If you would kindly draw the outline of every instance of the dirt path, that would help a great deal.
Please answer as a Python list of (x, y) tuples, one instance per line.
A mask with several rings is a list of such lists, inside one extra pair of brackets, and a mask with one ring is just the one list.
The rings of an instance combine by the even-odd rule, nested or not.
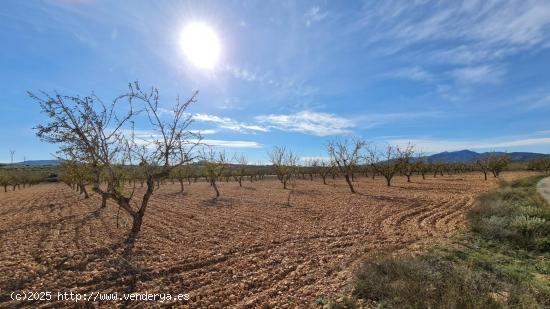
[(537, 185), (537, 191), (546, 199), (549, 204), (550, 202), (550, 177), (546, 177), (539, 181), (539, 182)]
[[(190, 293), (191, 299), (188, 306), (194, 308), (253, 307), (309, 307), (318, 297), (330, 297), (339, 293), (347, 284), (356, 261), (363, 256), (389, 250), (414, 250), (445, 239), (465, 225), (465, 214), (472, 205), (476, 195), (497, 185), (497, 180), (483, 181), (479, 174), (421, 179), (415, 176), (410, 184), (399, 176), (392, 187), (386, 187), (383, 180), (360, 178), (356, 185), (359, 194), (351, 195), (342, 179), (323, 186), (321, 181), (299, 181), (291, 201), (292, 207), (283, 207), (288, 193), (275, 181), (245, 183), (241, 189), (236, 183), (220, 183), (221, 199), (213, 199), (212, 190), (207, 184), (197, 183), (187, 186), (185, 194), (179, 193), (179, 184), (166, 184), (154, 193), (130, 266), (138, 273), (137, 278), (125, 273), (127, 262), (121, 258), (122, 243), (131, 221), (121, 213), (117, 229), (117, 206), (111, 203), (106, 209), (99, 209), (99, 197), (93, 196), (87, 200), (80, 198), (66, 186), (61, 184), (41, 185), (0, 196), (0, 308), (36, 304), (11, 301), (5, 292), (14, 290), (94, 292), (124, 292), (128, 290), (153, 293)], [(44, 304), (53, 308), (73, 303), (52, 302)], [(514, 179), (526, 175), (509, 173), (505, 178)], [(128, 305), (140, 306), (137, 302)]]

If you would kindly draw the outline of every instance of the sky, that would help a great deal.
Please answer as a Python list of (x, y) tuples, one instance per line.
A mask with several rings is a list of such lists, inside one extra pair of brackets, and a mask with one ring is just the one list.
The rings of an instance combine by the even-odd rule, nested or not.
[[(177, 96), (184, 98), (199, 90), (198, 101), (188, 110), (194, 117), (193, 129), (201, 131), (205, 142), (234, 154), (245, 154), (250, 162), (265, 162), (269, 151), (275, 146), (285, 146), (303, 157), (325, 157), (327, 141), (355, 135), (376, 144), (414, 144), (417, 150), (428, 153), (466, 149), (477, 151), (528, 151), (550, 153), (550, 1), (496, 1), (486, 0), (446, 1), (172, 1), (115, 1), (83, 0), (3, 1), (0, 10), (0, 125), (4, 134), (0, 135), (0, 162), (10, 162), (10, 150), (15, 150), (14, 161), (52, 159), (57, 146), (41, 142), (32, 128), (46, 120), (37, 103), (28, 97), (27, 91), (82, 95), (95, 94), (108, 101), (125, 92), (128, 82), (139, 81), (141, 85), (158, 87), (161, 95), (161, 105), (165, 108), (172, 106)], [(183, 30), (192, 23), (205, 25), (214, 32), (219, 42), (219, 58), (214, 68), (202, 68), (193, 63), (183, 50)]]

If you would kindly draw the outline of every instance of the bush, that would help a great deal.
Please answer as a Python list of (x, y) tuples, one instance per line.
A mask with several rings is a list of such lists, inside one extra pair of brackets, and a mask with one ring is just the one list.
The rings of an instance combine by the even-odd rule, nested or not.
[(498, 303), (490, 294), (492, 286), (490, 281), (465, 267), (457, 265), (434, 256), (427, 255), (415, 257), (384, 257), (364, 263), (356, 274), (354, 282), (354, 289), (353, 294), (358, 298), (385, 306), (400, 308), (493, 308), (498, 307)]
[(550, 207), (536, 191), (536, 184), (541, 177), (531, 177), (509, 184), (505, 187), (495, 191), (482, 195), (470, 213), (469, 217), (473, 230), (488, 238), (503, 241), (508, 241), (523, 248), (539, 250), (547, 250), (550, 236)]

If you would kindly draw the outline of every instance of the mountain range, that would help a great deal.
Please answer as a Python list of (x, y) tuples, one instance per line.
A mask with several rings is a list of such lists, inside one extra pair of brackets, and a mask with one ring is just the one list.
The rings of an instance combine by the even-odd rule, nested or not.
[(467, 163), (475, 161), (481, 159), (490, 155), (491, 154), (506, 154), (510, 157), (511, 161), (528, 161), (545, 157), (550, 157), (550, 154), (535, 153), (527, 152), (490, 152), (478, 153), (473, 151), (467, 150), (462, 150), (458, 151), (447, 152), (447, 151), (427, 156), (428, 161), (433, 162)]
[[(546, 157), (550, 157), (550, 154), (535, 153), (529, 152), (488, 152), (480, 153), (469, 150), (462, 150), (458, 151), (453, 151), (449, 152), (447, 151), (431, 155), (426, 157), (429, 162), (439, 162), (462, 163), (472, 162), (485, 157), (492, 153), (499, 154), (507, 154), (512, 161), (527, 161)], [(14, 163), (14, 165), (33, 166), (54, 166), (59, 165), (59, 160), (28, 160), (23, 162)]]

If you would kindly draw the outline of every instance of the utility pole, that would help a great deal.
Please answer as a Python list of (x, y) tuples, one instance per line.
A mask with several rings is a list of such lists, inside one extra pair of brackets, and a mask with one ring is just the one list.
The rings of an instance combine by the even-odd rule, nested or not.
[(15, 150), (10, 150), (11, 160), (11, 164), (15, 163), (13, 162), (14, 158)]

